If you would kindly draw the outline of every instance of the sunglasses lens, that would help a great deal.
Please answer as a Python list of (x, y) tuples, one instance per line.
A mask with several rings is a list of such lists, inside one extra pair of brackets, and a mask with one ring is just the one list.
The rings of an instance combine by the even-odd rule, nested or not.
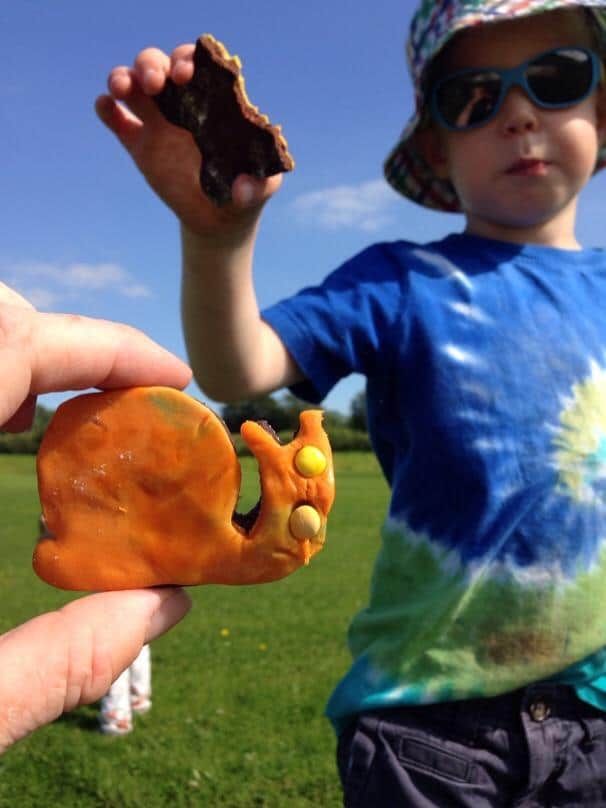
[(435, 103), (442, 119), (448, 126), (454, 129), (465, 129), (481, 123), (491, 117), (499, 100), (501, 85), (501, 77), (493, 71), (475, 71), (448, 78), (437, 86), (435, 93)]
[(556, 107), (574, 103), (586, 96), (591, 89), (593, 78), (593, 65), (589, 54), (582, 50), (573, 48), (562, 49), (548, 53), (529, 64), (526, 73), (526, 79), (529, 87), (541, 104)]
[(496, 113), (503, 98), (511, 86), (519, 86), (525, 89), (535, 103), (546, 108), (565, 107), (576, 103), (588, 95), (593, 88), (597, 78), (592, 54), (580, 48), (573, 47), (556, 49), (543, 54), (519, 67), (508, 70), (468, 70), (450, 76), (438, 83), (433, 94), (433, 103), (439, 119), (443, 124), (452, 129), (462, 131), (485, 123)]

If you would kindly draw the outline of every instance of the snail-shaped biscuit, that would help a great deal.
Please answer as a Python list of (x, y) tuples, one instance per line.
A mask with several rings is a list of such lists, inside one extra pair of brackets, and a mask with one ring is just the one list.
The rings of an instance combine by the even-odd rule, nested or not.
[(202, 189), (218, 206), (230, 202), (232, 184), (239, 173), (261, 178), (292, 170), (295, 165), (280, 127), (275, 125), (250, 102), (247, 95), (239, 57), (230, 55), (224, 45), (208, 33), (197, 40), (193, 58), (195, 71), (191, 80), (182, 86), (168, 78), (161, 92), (154, 97), (159, 108), (169, 122), (190, 131), (202, 155), (200, 179)]
[(75, 590), (111, 590), (170, 584), (255, 584), (279, 579), (295, 571), (324, 546), (327, 516), (335, 496), (331, 450), (319, 409), (301, 412), (299, 430), (291, 442), (282, 446), (273, 434), (257, 422), (247, 421), (241, 427), (241, 435), (258, 461), (262, 496), (256, 508), (244, 517), (236, 513), (241, 477), (240, 465), (225, 424), (208, 408), (180, 391), (161, 387), (142, 387), (79, 396), (61, 404), (47, 429), (38, 454), (38, 485), (47, 535), (39, 540), (33, 557), (34, 570), (43, 580), (59, 588)]

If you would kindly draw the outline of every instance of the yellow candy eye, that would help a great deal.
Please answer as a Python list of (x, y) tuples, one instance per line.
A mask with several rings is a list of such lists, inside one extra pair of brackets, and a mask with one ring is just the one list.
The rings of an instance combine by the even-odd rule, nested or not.
[(327, 460), (323, 452), (314, 446), (308, 445), (299, 450), (296, 455), (294, 461), (296, 467), (300, 474), (305, 477), (312, 477), (320, 475), (326, 468), (327, 464)]
[(320, 515), (316, 509), (309, 505), (301, 505), (294, 510), (291, 515), (289, 521), (289, 527), (292, 534), (296, 539), (302, 540), (314, 538), (320, 531), (322, 524), (322, 520)]

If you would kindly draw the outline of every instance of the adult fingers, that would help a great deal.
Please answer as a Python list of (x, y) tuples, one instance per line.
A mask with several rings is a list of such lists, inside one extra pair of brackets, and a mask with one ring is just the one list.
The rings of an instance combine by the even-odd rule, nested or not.
[(191, 371), (185, 363), (134, 328), (120, 324), (72, 315), (42, 314), (18, 305), (0, 304), (0, 363), (3, 373), (0, 389), (0, 426), (9, 422), (15, 415), (18, 424), (26, 412), (28, 397), (42, 393), (85, 389), (90, 387), (113, 388), (141, 385), (164, 385), (183, 389), (191, 379)]
[(36, 395), (28, 395), (23, 402), (9, 419), (2, 426), (2, 430), (13, 433), (19, 433), (30, 429), (33, 423), (35, 415), (37, 399)]
[(25, 298), (13, 289), (0, 281), (0, 303), (5, 303), (10, 305), (19, 306), (33, 310), (34, 310), (34, 306)]
[(58, 611), (39, 616), (0, 637), (0, 751), (39, 727), (54, 720), (66, 710), (100, 699), (121, 672), (133, 662), (144, 644), (158, 637), (182, 619), (189, 610), (191, 602), (182, 589), (166, 588), (99, 593), (73, 601)]
[(109, 388), (158, 384), (183, 389), (191, 379), (191, 371), (185, 363), (138, 330), (122, 324), (73, 315), (57, 314), (36, 314), (29, 341), (31, 376), (30, 390), (33, 394), (92, 387)]

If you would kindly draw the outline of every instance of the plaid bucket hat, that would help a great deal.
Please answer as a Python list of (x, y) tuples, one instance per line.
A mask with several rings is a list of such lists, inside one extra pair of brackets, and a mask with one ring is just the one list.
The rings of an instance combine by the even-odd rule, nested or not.
[[(414, 86), (416, 110), (384, 164), (385, 177), (393, 188), (418, 204), (441, 211), (462, 212), (455, 189), (451, 183), (436, 176), (415, 145), (415, 135), (426, 113), (426, 103), (423, 86), (428, 66), (453, 35), (462, 29), (564, 8), (586, 7), (595, 17), (596, 29), (603, 43), (600, 55), (604, 58), (606, 51), (606, 0), (490, 0), (421, 0), (420, 5), (411, 22), (407, 51), (408, 66)], [(595, 172), (606, 165), (606, 146), (599, 151)]]

